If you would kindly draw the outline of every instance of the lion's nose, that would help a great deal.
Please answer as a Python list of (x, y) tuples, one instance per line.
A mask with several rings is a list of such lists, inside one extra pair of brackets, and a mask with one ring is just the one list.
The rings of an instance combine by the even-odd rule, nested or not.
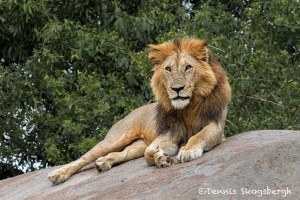
[(172, 87), (170, 88), (179, 94), (180, 91), (184, 89), (184, 85), (176, 85)]

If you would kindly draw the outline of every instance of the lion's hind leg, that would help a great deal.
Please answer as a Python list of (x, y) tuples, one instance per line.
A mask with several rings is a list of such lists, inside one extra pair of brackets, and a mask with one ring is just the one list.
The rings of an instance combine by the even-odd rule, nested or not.
[(103, 157), (98, 158), (96, 161), (96, 167), (100, 173), (108, 170), (112, 168), (111, 167), (120, 163), (124, 162), (138, 158), (142, 157), (147, 146), (143, 140), (141, 139), (135, 141), (126, 147), (123, 151), (119, 152), (113, 152)]
[(53, 171), (48, 174), (48, 178), (54, 185), (59, 184), (65, 181), (71, 176), (77, 172), (78, 172), (85, 166), (93, 162), (100, 157), (106, 156), (107, 155), (112, 152), (117, 152), (122, 150), (129, 144), (133, 141), (137, 139), (138, 139), (138, 134), (134, 134), (134, 132), (129, 132), (126, 134), (124, 134), (119, 137), (110, 137), (106, 138), (95, 146), (90, 150), (78, 159), (60, 168)]

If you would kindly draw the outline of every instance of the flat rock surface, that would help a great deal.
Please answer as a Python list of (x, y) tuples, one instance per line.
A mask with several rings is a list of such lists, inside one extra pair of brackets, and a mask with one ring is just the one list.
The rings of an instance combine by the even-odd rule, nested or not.
[(54, 199), (148, 199), (259, 199), (300, 199), (300, 131), (285, 131), (270, 130), (244, 133), (228, 138), (225, 142), (206, 153), (200, 158), (194, 161), (175, 165), (165, 168), (148, 167), (143, 157), (117, 166), (104, 173), (98, 173), (95, 168), (78, 173), (62, 184), (55, 186), (47, 179), (47, 173), (59, 167), (53, 167), (21, 175), (0, 181), (0, 199), (45, 199), (49, 200)]

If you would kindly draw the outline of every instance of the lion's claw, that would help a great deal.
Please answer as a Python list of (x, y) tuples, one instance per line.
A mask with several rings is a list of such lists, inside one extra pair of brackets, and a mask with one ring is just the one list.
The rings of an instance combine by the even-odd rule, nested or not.
[(155, 159), (155, 164), (160, 168), (168, 167), (169, 166), (173, 164), (177, 163), (177, 159), (175, 158), (173, 158), (164, 153), (165, 154), (163, 154), (159, 156)]

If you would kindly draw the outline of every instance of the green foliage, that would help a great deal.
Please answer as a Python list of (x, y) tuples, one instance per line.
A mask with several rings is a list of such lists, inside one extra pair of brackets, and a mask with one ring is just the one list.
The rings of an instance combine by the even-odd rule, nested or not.
[(150, 43), (158, 43), (177, 37), (191, 36), (208, 39), (210, 47), (229, 74), (233, 94), (233, 98), (229, 108), (228, 121), (225, 132), (227, 136), (255, 129), (300, 129), (300, 43), (299, 32), (300, 4), (299, 0), (257, 1), (194, 0), (188, 1), (155, 0), (121, 1), (83, 1), (3, 0), (0, 4), (0, 129), (2, 135), (0, 142), (0, 161), (21, 169), (33, 170), (51, 165), (63, 164), (77, 158), (105, 137), (106, 133), (112, 125), (134, 109), (153, 100), (149, 84), (152, 73), (145, 46)]

